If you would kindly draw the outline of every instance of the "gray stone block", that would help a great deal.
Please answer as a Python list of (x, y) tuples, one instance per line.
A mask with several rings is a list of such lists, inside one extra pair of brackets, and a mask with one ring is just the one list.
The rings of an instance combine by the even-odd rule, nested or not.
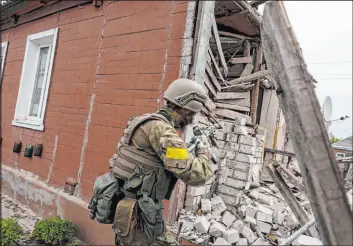
[(232, 245), (230, 243), (223, 238), (220, 237), (216, 239), (213, 245)]
[(225, 232), (223, 236), (224, 238), (225, 239), (231, 244), (237, 243), (239, 240), (239, 235), (238, 231), (234, 229), (230, 229)]
[(207, 199), (201, 199), (201, 209), (203, 213), (210, 213), (211, 211), (212, 203), (211, 205), (211, 200)]
[(272, 224), (272, 214), (267, 214), (260, 211), (259, 210), (256, 214), (256, 218), (259, 222), (260, 221)]
[(228, 187), (229, 186), (239, 189), (243, 189), (245, 186), (246, 182), (234, 179), (234, 178), (227, 177), (225, 183)]
[(205, 216), (199, 216), (196, 221), (194, 225), (195, 229), (201, 233), (207, 233), (210, 227), (210, 223), (209, 222)]
[(261, 221), (257, 220), (257, 225), (259, 229), (262, 233), (266, 233), (266, 234), (270, 232), (272, 227), (272, 225)]
[(217, 223), (212, 224), (209, 229), (209, 232), (208, 232), (211, 236), (218, 237), (222, 237), (224, 232), (226, 231), (225, 227), (221, 224), (219, 222), (215, 222)]
[(234, 170), (232, 176), (234, 179), (241, 180), (247, 182), (248, 178), (248, 174), (249, 175), (247, 172), (243, 172), (238, 170)]
[(244, 226), (242, 231), (240, 232), (242, 236), (246, 238), (251, 245), (257, 238), (257, 237), (254, 233), (249, 227), (245, 226)]
[(232, 224), (236, 219), (236, 217), (227, 211), (226, 210), (223, 214), (221, 221), (222, 223), (228, 227), (230, 227)]

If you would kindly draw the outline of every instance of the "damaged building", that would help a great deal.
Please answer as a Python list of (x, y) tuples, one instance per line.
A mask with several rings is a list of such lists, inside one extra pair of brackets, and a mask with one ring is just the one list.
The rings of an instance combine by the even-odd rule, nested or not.
[[(263, 54), (260, 33), (261, 16), (256, 9), (261, 1), (31, 1), (15, 0), (3, 7), (1, 24), (2, 60), (1, 86), (2, 92), (2, 182), (3, 192), (27, 205), (41, 217), (60, 215), (76, 224), (81, 239), (92, 244), (113, 244), (114, 236), (110, 225), (103, 225), (89, 219), (87, 203), (92, 194), (94, 179), (109, 171), (109, 159), (114, 153), (129, 117), (156, 111), (163, 103), (163, 92), (174, 79), (190, 78), (204, 85), (209, 97), (205, 106), (197, 119), (200, 127), (217, 126), (212, 138), (212, 151), (218, 162), (212, 165), (217, 175), (204, 186), (192, 187), (178, 181), (170, 201), (164, 201), (166, 219), (172, 231), (177, 232), (178, 224), (182, 221), (181, 238), (194, 244), (243, 245), (278, 244), (314, 217), (305, 192), (299, 169), (279, 105), (273, 80), (269, 74)], [(296, 244), (317, 243), (318, 234), (314, 225), (306, 234), (296, 240)], [(192, 127), (183, 134), (187, 143), (193, 137)], [(269, 162), (278, 164), (275, 170), (266, 167)]]

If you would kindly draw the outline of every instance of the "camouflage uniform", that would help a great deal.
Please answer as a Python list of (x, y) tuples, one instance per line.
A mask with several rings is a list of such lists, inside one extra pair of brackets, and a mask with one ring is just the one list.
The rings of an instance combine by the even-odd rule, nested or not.
[[(158, 156), (163, 162), (165, 172), (169, 172), (173, 174), (175, 180), (180, 179), (189, 185), (195, 186), (203, 184), (212, 177), (213, 173), (209, 165), (210, 161), (210, 152), (206, 149), (199, 149), (195, 152), (197, 157), (187, 152), (187, 147), (184, 141), (179, 136), (174, 127), (174, 122), (171, 115), (167, 109), (161, 109), (156, 113), (163, 115), (169, 122), (169, 123), (159, 120), (150, 120), (138, 127), (132, 137), (132, 146), (139, 150)], [(129, 245), (167, 245), (172, 243), (173, 239), (170, 232), (165, 232), (164, 236), (154, 239), (149, 239), (140, 229), (134, 228), (133, 233), (133, 240)], [(184, 160), (177, 160), (168, 157), (168, 151), (174, 148), (180, 149), (184, 151), (186, 155)], [(122, 242), (121, 245), (125, 245)]]

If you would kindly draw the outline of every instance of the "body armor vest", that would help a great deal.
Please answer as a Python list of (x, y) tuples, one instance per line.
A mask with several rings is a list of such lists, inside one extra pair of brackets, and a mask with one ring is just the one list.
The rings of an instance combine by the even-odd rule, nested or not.
[(169, 124), (171, 123), (162, 115), (156, 113), (152, 114), (145, 114), (141, 116), (130, 119), (122, 137), (117, 147), (117, 152), (110, 161), (111, 172), (118, 178), (124, 181), (124, 185), (123, 190), (128, 193), (131, 192), (133, 197), (135, 195), (142, 195), (150, 197), (155, 200), (169, 199), (170, 194), (176, 182), (176, 180), (171, 173), (167, 172), (164, 168), (162, 160), (152, 151), (150, 152), (140, 150), (131, 145), (132, 138), (136, 130), (144, 123), (150, 120), (161, 120)]

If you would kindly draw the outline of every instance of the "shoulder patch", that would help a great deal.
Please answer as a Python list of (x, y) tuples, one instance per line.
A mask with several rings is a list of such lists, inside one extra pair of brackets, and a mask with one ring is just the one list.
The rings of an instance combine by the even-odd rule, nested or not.
[(166, 152), (166, 159), (182, 160), (186, 160), (187, 156), (187, 149), (183, 148), (169, 147), (167, 147)]

